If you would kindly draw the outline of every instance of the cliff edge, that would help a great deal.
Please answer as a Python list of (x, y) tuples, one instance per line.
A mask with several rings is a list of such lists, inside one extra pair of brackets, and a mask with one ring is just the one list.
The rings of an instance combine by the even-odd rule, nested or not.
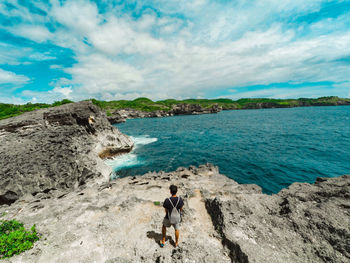
[(103, 163), (103, 158), (131, 150), (133, 143), (129, 137), (118, 131), (115, 127), (111, 126), (106, 117), (99, 109), (89, 101), (84, 101), (26, 113), (16, 117), (0, 121), (0, 204), (11, 204), (23, 195), (28, 194), (35, 195), (39, 193), (47, 193), (52, 190), (58, 189), (63, 190), (72, 189), (85, 184), (89, 178), (108, 178), (112, 169)]
[[(19, 262), (97, 262), (114, 263), (125, 262), (174, 263), (197, 262), (223, 263), (236, 262), (244, 263), (253, 262), (288, 263), (350, 262), (350, 208), (349, 203), (350, 175), (334, 178), (319, 178), (315, 184), (296, 183), (276, 195), (268, 195), (261, 193), (260, 187), (253, 185), (241, 185), (219, 173), (217, 168), (211, 165), (204, 165), (199, 167), (180, 168), (176, 171), (168, 173), (151, 173), (141, 176), (123, 178), (98, 186), (91, 186), (62, 195), (58, 190), (51, 191), (48, 196), (35, 196), (30, 199), (22, 199), (10, 206), (0, 206), (0, 215), (5, 212), (4, 220), (15, 217), (30, 226), (36, 224), (38, 232), (43, 236), (32, 249), (3, 262)], [(179, 187), (178, 194), (184, 199), (183, 218), (181, 225), (179, 247), (174, 249), (174, 230), (170, 227), (167, 232), (167, 241), (164, 248), (160, 247), (162, 221), (165, 213), (161, 203), (169, 196), (169, 187), (173, 183)]]

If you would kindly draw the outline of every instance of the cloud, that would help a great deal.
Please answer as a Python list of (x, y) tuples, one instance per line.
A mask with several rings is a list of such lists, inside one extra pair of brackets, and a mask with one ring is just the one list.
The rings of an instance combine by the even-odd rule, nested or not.
[(40, 25), (29, 25), (23, 24), (25, 25), (20, 25), (10, 28), (9, 31), (15, 35), (23, 37), (39, 43), (45, 42), (53, 37), (53, 35), (47, 28)]
[(52, 91), (52, 92), (57, 93), (59, 93), (63, 95), (64, 97), (69, 98), (71, 93), (72, 93), (72, 91), (71, 87), (55, 87)]
[(25, 101), (38, 102), (42, 102), (44, 101), (48, 103), (53, 103), (54, 101), (58, 101), (64, 99), (71, 99), (71, 95), (72, 91), (71, 87), (56, 87), (47, 91), (42, 91), (24, 90), (19, 94), (23, 99)]
[(65, 66), (61, 65), (52, 64), (51, 66), (50, 64), (50, 69), (63, 69), (64, 67)]
[(86, 92), (89, 94), (100, 94), (106, 92), (112, 92), (119, 93), (124, 91), (131, 92), (137, 90), (143, 83), (141, 72), (128, 64), (110, 59), (107, 56), (95, 54), (93, 55), (78, 57), (79, 63), (72, 68), (65, 70), (73, 76), (71, 83), (77, 86), (82, 86), (79, 90), (82, 92)]
[(29, 78), (23, 75), (18, 75), (13, 72), (9, 71), (6, 71), (2, 69), (0, 69), (0, 85), (5, 84), (12, 84), (15, 86), (27, 84), (30, 80)]
[[(336, 84), (349, 82), (350, 70), (348, 61), (350, 41), (349, 17), (350, 9), (337, 16), (328, 17), (326, 12), (322, 12), (328, 2), (319, 0), (310, 1), (294, 0), (279, 1), (275, 0), (247, 1), (208, 1), (204, 0), (190, 1), (139, 1), (129, 4), (118, 1), (64, 1), (52, 0), (50, 5), (37, 1), (33, 4), (42, 11), (32, 12), (33, 8), (21, 6), (15, 1), (16, 8), (9, 10), (0, 3), (0, 11), (4, 16), (13, 18), (13, 25), (1, 27), (16, 35), (34, 41), (44, 50), (43, 45), (57, 46), (71, 50), (76, 63), (68, 66), (60, 62), (53, 62), (47, 67), (55, 70), (55, 79), (50, 81), (51, 93), (76, 99), (91, 97), (110, 99), (144, 96), (159, 99), (170, 97), (180, 98), (189, 97), (205, 97), (219, 89), (226, 90), (230, 89), (235, 96), (317, 96), (329, 93), (344, 94), (344, 88)], [(0, 44), (0, 63), (7, 60), (14, 65), (24, 62), (17, 57), (25, 56), (28, 63), (61, 58), (59, 52), (37, 52), (34, 47), (28, 52), (20, 52), (12, 57), (6, 54)], [(269, 85), (273, 83), (290, 83), (289, 87), (266, 88), (266, 91), (246, 91), (246, 87), (257, 85)], [(309, 88), (294, 88), (292, 83), (331, 82), (335, 84), (327, 87)], [(311, 13), (319, 14), (317, 21), (307, 21), (304, 17)]]
[(226, 96), (231, 99), (250, 98), (277, 98), (284, 99), (305, 97), (310, 98), (316, 98), (324, 96), (339, 96), (344, 98), (349, 97), (349, 83), (345, 84), (343, 85), (332, 84), (327, 85), (325, 84), (321, 85), (317, 85), (307, 84), (296, 87), (291, 87), (287, 85), (283, 86), (279, 85), (271, 85), (267, 87), (262, 87), (258, 88), (254, 87), (254, 90), (250, 91), (246, 91), (231, 95)]
[(1, 43), (0, 41), (0, 64), (14, 65), (31, 64), (35, 62), (41, 61), (52, 60), (56, 59), (56, 56), (52, 56), (50, 52), (39, 52), (32, 48), (28, 47), (23, 47), (19, 48), (18, 46), (11, 44)]

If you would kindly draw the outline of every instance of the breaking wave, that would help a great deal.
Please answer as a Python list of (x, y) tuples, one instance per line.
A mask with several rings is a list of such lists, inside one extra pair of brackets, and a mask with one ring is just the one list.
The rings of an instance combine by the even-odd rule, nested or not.
[(131, 138), (134, 142), (134, 146), (133, 150), (129, 153), (117, 156), (112, 159), (109, 159), (104, 162), (108, 165), (111, 166), (114, 171), (114, 173), (110, 179), (114, 179), (118, 177), (117, 171), (127, 168), (137, 167), (145, 164), (145, 161), (141, 158), (139, 157), (135, 151), (138, 148), (148, 144), (156, 142), (159, 139), (155, 138), (152, 138), (148, 135), (144, 135), (142, 136), (138, 136), (136, 137), (130, 136)]

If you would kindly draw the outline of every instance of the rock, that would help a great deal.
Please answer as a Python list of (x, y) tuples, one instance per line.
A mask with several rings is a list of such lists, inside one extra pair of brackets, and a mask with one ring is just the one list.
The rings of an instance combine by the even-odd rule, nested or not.
[(350, 258), (350, 208), (349, 204), (350, 192), (350, 176), (344, 176), (336, 178), (320, 179), (313, 185), (297, 183), (293, 184), (287, 189), (282, 190), (279, 194), (270, 196), (255, 192), (248, 194), (236, 194), (231, 190), (224, 195), (220, 194), (213, 198), (206, 199), (206, 206), (226, 246), (231, 248), (231, 257), (238, 262), (349, 262)]
[(208, 108), (203, 108), (201, 105), (197, 104), (175, 104), (177, 105), (173, 105), (172, 109), (169, 111), (175, 115), (194, 115), (199, 114), (216, 113), (222, 110), (222, 108), (216, 104)]
[(143, 118), (165, 117), (169, 116), (180, 115), (194, 115), (203, 114), (216, 113), (221, 111), (222, 107), (216, 104), (208, 108), (204, 108), (198, 104), (177, 104), (172, 106), (172, 109), (168, 111), (159, 110), (151, 112), (146, 112), (140, 111), (133, 109), (122, 109), (114, 111), (108, 118), (111, 124), (113, 124), (125, 122), (126, 119)]
[(121, 114), (117, 111), (115, 111), (112, 115), (107, 117), (108, 121), (112, 124), (116, 124), (125, 122), (126, 121), (126, 117), (121, 116)]
[(48, 192), (52, 189), (68, 190), (86, 184), (87, 180), (93, 178), (100, 178), (105, 180), (111, 172), (111, 168), (106, 165), (100, 157), (105, 157), (132, 150), (133, 143), (129, 137), (118, 131), (115, 127), (111, 126), (106, 117), (99, 109), (90, 102), (86, 101), (25, 113), (16, 117), (0, 121), (0, 204), (11, 204), (23, 195), (29, 193), (34, 195), (40, 192)]
[[(16, 217), (30, 226), (35, 223), (42, 237), (34, 246), (35, 253), (27, 252), (10, 258), (7, 262), (69, 262), (73, 259), (78, 262), (253, 262), (349, 262), (350, 258), (349, 248), (350, 228), (349, 220), (350, 210), (349, 202), (350, 176), (317, 179), (316, 184), (296, 183), (276, 195), (265, 195), (257, 185), (241, 185), (219, 173), (217, 167), (207, 164), (199, 167), (181, 168), (174, 172), (150, 173), (140, 176), (122, 178), (99, 186), (89, 185), (83, 190), (76, 190), (59, 197), (55, 189), (50, 199), (33, 200), (29, 203), (17, 202), (9, 206), (0, 206), (0, 214), (7, 212), (3, 219)], [(167, 231), (167, 242), (164, 248), (160, 248), (161, 226), (164, 213), (161, 203), (169, 194), (169, 187), (172, 183), (179, 186), (179, 194), (184, 200), (183, 221), (181, 225), (179, 247), (174, 249), (174, 231), (171, 227)]]

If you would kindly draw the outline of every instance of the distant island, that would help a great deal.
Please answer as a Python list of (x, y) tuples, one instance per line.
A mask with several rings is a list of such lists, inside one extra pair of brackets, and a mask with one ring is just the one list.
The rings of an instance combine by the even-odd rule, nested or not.
[[(185, 114), (215, 113), (222, 110), (256, 109), (269, 108), (285, 108), (311, 106), (327, 106), (350, 105), (350, 99), (346, 98), (340, 98), (336, 96), (327, 96), (329, 97), (311, 98), (287, 99), (253, 98), (243, 98), (238, 100), (234, 100), (225, 98), (213, 99), (190, 99), (180, 100), (170, 99), (157, 101), (153, 101), (147, 98), (138, 98), (134, 100), (103, 101), (94, 99), (88, 99), (105, 111), (111, 121), (117, 113), (117, 118), (114, 122), (120, 122), (118, 118), (120, 114), (120, 110), (128, 110), (125, 116), (126, 118), (133, 117), (158, 117)], [(74, 102), (65, 98), (64, 100), (55, 102), (51, 104), (43, 103), (30, 103), (19, 105), (0, 103), (0, 119), (3, 119), (16, 116), (26, 112), (38, 109), (58, 106)]]

